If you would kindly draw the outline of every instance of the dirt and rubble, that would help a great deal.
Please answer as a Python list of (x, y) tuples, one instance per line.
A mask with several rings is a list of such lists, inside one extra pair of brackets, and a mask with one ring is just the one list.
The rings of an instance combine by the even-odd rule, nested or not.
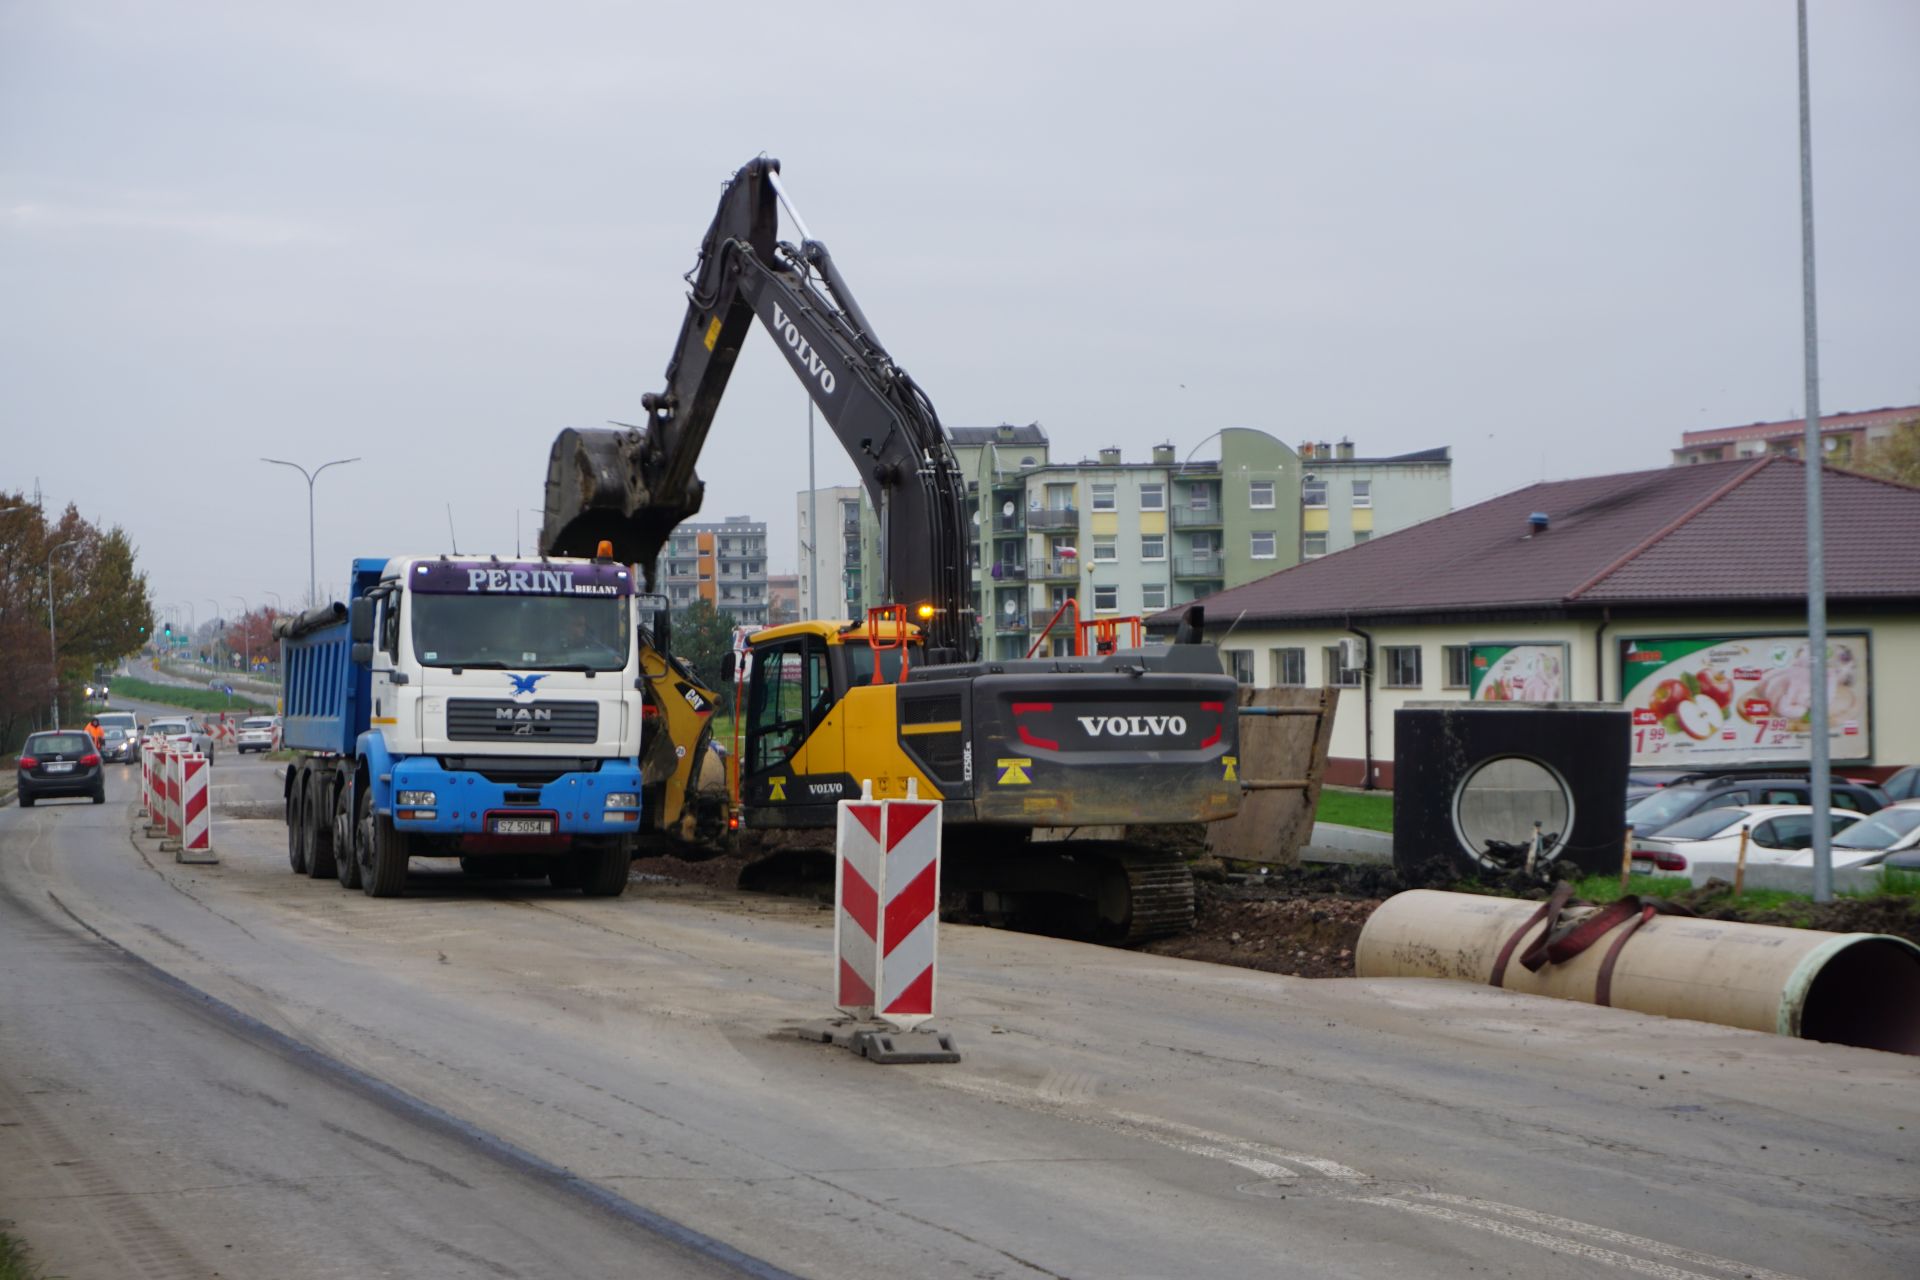
[[(1139, 948), (1147, 952), (1310, 978), (1353, 977), (1355, 946), (1366, 920), (1385, 898), (1412, 887), (1543, 899), (1549, 888), (1517, 877), (1502, 883), (1461, 882), (1439, 861), (1407, 876), (1391, 866), (1309, 864), (1297, 867), (1262, 867), (1195, 856), (1196, 926), (1189, 934), (1151, 941)], [(1776, 907), (1734, 902), (1729, 886), (1715, 882), (1669, 899), (1703, 917), (1844, 932), (1888, 933), (1920, 943), (1920, 900), (1899, 897), (1843, 898), (1823, 905), (1801, 900)], [(696, 863), (665, 856), (636, 863), (635, 872), (679, 883), (832, 899), (831, 851), (824, 847), (786, 853), (775, 859), (734, 854)]]

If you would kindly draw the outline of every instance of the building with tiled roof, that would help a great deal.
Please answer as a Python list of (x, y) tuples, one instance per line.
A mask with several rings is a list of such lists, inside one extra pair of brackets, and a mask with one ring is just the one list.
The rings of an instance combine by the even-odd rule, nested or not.
[[(1537, 484), (1205, 598), (1208, 632), (1245, 684), (1346, 685), (1335, 729), (1330, 781), (1392, 785), (1392, 710), (1411, 701), (1454, 698), (1624, 701), (1644, 719), (1659, 679), (1696, 677), (1715, 662), (1726, 666), (1739, 699), (1674, 718), (1665, 698), (1659, 716), (1637, 727), (1636, 763), (1705, 767), (1804, 760), (1807, 740), (1793, 728), (1806, 681), (1795, 687), (1790, 668), (1804, 656), (1806, 568), (1805, 473), (1799, 461), (1772, 454), (1750, 459)], [(1829, 469), (1823, 481), (1826, 577), (1836, 685), (1832, 757), (1850, 771), (1884, 772), (1920, 757), (1920, 489)], [(1779, 714), (1756, 712), (1768, 693), (1784, 706)], [(1170, 610), (1151, 621), (1162, 628), (1178, 619)]]

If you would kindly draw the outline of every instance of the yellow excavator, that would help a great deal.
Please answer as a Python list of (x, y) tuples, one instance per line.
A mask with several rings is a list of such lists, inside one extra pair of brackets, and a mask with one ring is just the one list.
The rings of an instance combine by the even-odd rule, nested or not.
[[(967, 485), (929, 399), (885, 351), (824, 245), (812, 238), (781, 185), (777, 160), (757, 158), (729, 181), (689, 279), (689, 302), (663, 390), (643, 397), (646, 424), (619, 430), (564, 430), (550, 449), (541, 550), (556, 556), (611, 540), (618, 559), (640, 566), (652, 590), (657, 558), (675, 526), (699, 510), (703, 487), (693, 468), (743, 342), (756, 321), (767, 330), (857, 467), (880, 520), (880, 577), (887, 604), (856, 620), (811, 620), (758, 631), (726, 678), (737, 683), (739, 752), (730, 760), (731, 822), (751, 831), (832, 828), (839, 799), (915, 792), (944, 801), (947, 888), (988, 918), (1132, 940), (1190, 927), (1193, 882), (1178, 854), (1125, 839), (1124, 830), (1214, 821), (1237, 813), (1237, 688), (1191, 615), (1172, 644), (1117, 643), (1111, 619), (1071, 626), (1073, 656), (983, 661), (974, 609)], [(696, 793), (714, 697), (658, 647), (648, 664), (662, 731), (643, 761), (661, 780), (655, 827), (687, 841), (702, 838)], [(798, 245), (777, 238), (781, 206), (801, 236)]]

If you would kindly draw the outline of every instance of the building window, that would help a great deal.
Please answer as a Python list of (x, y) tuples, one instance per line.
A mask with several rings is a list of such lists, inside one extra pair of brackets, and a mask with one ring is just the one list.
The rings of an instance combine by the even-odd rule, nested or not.
[(1204, 512), (1211, 509), (1211, 490), (1205, 486), (1195, 486), (1189, 489), (1189, 510), (1196, 512)]
[(1167, 585), (1163, 583), (1150, 583), (1142, 585), (1142, 610), (1155, 611), (1167, 608)]
[(1305, 508), (1325, 508), (1327, 504), (1327, 481), (1309, 479), (1304, 482), (1302, 488), (1302, 503)]
[(1416, 689), (1422, 686), (1421, 656), (1423, 650), (1418, 646), (1385, 646), (1383, 650), (1386, 668), (1386, 688)]
[(1443, 646), (1445, 673), (1444, 689), (1466, 689), (1472, 686), (1472, 646), (1460, 645)]
[(1346, 667), (1343, 662), (1343, 646), (1337, 644), (1328, 646), (1324, 650), (1325, 685), (1329, 686), (1346, 687), (1359, 687), (1362, 682), (1362, 669), (1358, 667)]
[(1365, 543), (1371, 540), (1372, 534), (1372, 530), (1357, 530), (1353, 532), (1353, 544), (1357, 546)]
[(1143, 511), (1160, 511), (1165, 509), (1165, 486), (1162, 482), (1142, 483), (1139, 489), (1139, 508)]
[(1222, 655), (1230, 660), (1231, 669), (1235, 679), (1241, 685), (1251, 686), (1254, 682), (1254, 656), (1252, 650), (1226, 650)]
[(1304, 533), (1302, 541), (1302, 552), (1303, 558), (1310, 559), (1324, 556), (1327, 552), (1327, 533), (1322, 531)]
[(1111, 613), (1118, 611), (1118, 585), (1095, 585), (1094, 590), (1094, 612), (1099, 613)]
[(1141, 538), (1140, 551), (1141, 559), (1145, 561), (1163, 561), (1165, 557), (1165, 534), (1143, 534)]
[(1272, 683), (1277, 686), (1297, 687), (1306, 685), (1305, 652), (1304, 648), (1278, 648), (1270, 651), (1272, 671)]
[(1093, 560), (1098, 563), (1111, 563), (1117, 561), (1117, 535), (1107, 535), (1095, 534), (1093, 538)]
[(1356, 508), (1368, 508), (1372, 507), (1371, 496), (1371, 480), (1353, 480), (1352, 485), (1352, 506)]
[(1272, 509), (1275, 505), (1275, 485), (1273, 481), (1256, 480), (1249, 483), (1249, 507), (1256, 509)]
[(1275, 531), (1256, 531), (1251, 531), (1250, 552), (1253, 559), (1271, 559), (1276, 557), (1276, 549), (1277, 535)]
[(1111, 511), (1114, 507), (1113, 495), (1115, 487), (1110, 484), (1095, 484), (1093, 488), (1093, 510), (1098, 511)]

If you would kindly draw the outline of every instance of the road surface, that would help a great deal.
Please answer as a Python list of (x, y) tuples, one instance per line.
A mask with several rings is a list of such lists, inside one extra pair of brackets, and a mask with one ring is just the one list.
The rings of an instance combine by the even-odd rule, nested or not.
[[(179, 868), (130, 833), (129, 785), (113, 776), (107, 806), (57, 804), (0, 812), (0, 1212), (65, 1276), (566, 1276), (742, 1274), (1060, 1277), (1167, 1276), (1909, 1276), (1920, 1272), (1915, 1213), (1920, 1061), (1422, 980), (1316, 982), (959, 926), (943, 930), (942, 1023), (966, 1057), (953, 1066), (879, 1067), (789, 1034), (825, 1014), (831, 915), (813, 905), (640, 882), (614, 902), (418, 869), (406, 899), (377, 901), (289, 873), (279, 824), (215, 815), (220, 867)], [(215, 770), (240, 813), (278, 793), (273, 764), (223, 754)]]

